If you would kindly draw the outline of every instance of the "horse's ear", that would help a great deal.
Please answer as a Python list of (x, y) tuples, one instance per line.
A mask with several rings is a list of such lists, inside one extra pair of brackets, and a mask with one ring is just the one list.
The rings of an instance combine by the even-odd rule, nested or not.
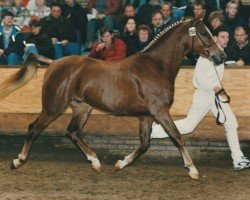
[(202, 21), (205, 15), (205, 11), (203, 11), (200, 15), (195, 18), (194, 21), (195, 24), (199, 22), (200, 21)]

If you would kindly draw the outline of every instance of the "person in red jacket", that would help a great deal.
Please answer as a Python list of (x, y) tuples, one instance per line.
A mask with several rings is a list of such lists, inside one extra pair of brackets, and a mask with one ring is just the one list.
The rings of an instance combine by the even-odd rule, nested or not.
[(126, 50), (127, 48), (125, 43), (121, 40), (117, 38), (115, 38), (113, 33), (112, 29), (106, 28), (108, 27), (103, 27), (100, 32), (102, 41), (98, 43), (92, 47), (92, 50), (88, 57), (97, 59), (104, 60), (113, 61), (120, 60), (126, 57)]

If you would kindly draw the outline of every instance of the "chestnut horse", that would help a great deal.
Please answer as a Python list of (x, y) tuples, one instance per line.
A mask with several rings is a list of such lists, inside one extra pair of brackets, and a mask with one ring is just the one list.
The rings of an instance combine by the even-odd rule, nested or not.
[(183, 157), (185, 167), (189, 169), (189, 174), (192, 179), (199, 179), (198, 173), (186, 148), (182, 137), (176, 127), (170, 115), (170, 108), (173, 102), (175, 80), (183, 59), (188, 52), (192, 52), (197, 53), (212, 60), (216, 64), (224, 63), (225, 55), (223, 51), (214, 40), (210, 32), (201, 20), (203, 16), (199, 16), (193, 20), (179, 22), (162, 30), (144, 50), (137, 54), (122, 60), (112, 62), (97, 60), (80, 56), (71, 56), (62, 58), (58, 60), (51, 60), (31, 53), (19, 71), (2, 84), (0, 88), (0, 99), (21, 87), (32, 79), (39, 65), (39, 62), (44, 62), (50, 64), (45, 74), (42, 91), (42, 111), (34, 122), (29, 125), (26, 141), (18, 158), (13, 160), (11, 168), (16, 169), (26, 162), (33, 142), (46, 127), (53, 121), (63, 114), (69, 105), (73, 111), (73, 117), (67, 129), (67, 135), (71, 141), (77, 145), (82, 152), (92, 164), (92, 166), (96, 171), (100, 171), (101, 165), (94, 151), (85, 143), (81, 137), (82, 130), (88, 119), (93, 107), (110, 114), (122, 116), (134, 116), (139, 117), (140, 147), (122, 160), (117, 161), (115, 165), (116, 169), (121, 169), (130, 164), (137, 158), (147, 151), (150, 145), (150, 137), (152, 125), (154, 120), (161, 125), (169, 135), (173, 142), (180, 151)]

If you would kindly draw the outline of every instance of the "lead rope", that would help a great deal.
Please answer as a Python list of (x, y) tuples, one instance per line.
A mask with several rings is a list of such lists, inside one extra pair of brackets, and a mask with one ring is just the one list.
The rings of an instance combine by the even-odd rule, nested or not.
[[(224, 125), (224, 124), (226, 121), (226, 116), (221, 106), (221, 103), (230, 103), (230, 96), (229, 96), (225, 93), (225, 94), (227, 98), (228, 99), (224, 101), (219, 98), (219, 95), (223, 92), (225, 92), (225, 90), (224, 89), (217, 70), (216, 69), (215, 65), (213, 63), (213, 66), (215, 70), (216, 74), (222, 89), (218, 92), (215, 95), (215, 104), (218, 111), (217, 118), (216, 116), (216, 121), (217, 125)], [(224, 121), (221, 122), (220, 119), (220, 110), (224, 116)]]

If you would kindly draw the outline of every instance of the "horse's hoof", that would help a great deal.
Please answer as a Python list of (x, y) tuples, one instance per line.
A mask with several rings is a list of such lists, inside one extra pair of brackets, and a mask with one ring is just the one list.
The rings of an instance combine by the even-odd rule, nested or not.
[(115, 164), (115, 168), (116, 170), (120, 170), (125, 166), (122, 166), (122, 162), (123, 164), (122, 160), (118, 160)]
[(199, 173), (190, 173), (189, 171), (189, 175), (191, 179), (195, 180), (199, 180)]
[(17, 169), (17, 168), (14, 163), (14, 159), (10, 164), (10, 169), (13, 170)]
[(101, 173), (101, 166), (93, 165), (92, 164), (92, 169), (99, 173)]

